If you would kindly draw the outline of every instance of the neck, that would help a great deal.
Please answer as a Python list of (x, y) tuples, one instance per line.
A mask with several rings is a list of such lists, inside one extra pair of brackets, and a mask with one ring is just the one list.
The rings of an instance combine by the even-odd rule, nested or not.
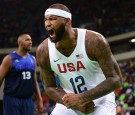
[(17, 54), (23, 57), (26, 57), (28, 53), (28, 51), (26, 51), (18, 49), (16, 52)]
[(63, 35), (65, 36), (61, 39), (62, 40), (56, 43), (56, 48), (59, 49), (68, 49), (72, 48), (76, 45), (77, 41), (77, 31), (72, 29), (67, 33), (69, 34)]

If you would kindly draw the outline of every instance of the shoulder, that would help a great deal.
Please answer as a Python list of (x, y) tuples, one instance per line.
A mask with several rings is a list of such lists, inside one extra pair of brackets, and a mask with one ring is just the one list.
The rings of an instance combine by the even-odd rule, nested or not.
[(86, 49), (88, 56), (94, 58), (95, 60), (95, 57), (100, 56), (98, 55), (104, 54), (108, 52), (109, 54), (110, 50), (110, 47), (107, 40), (106, 39), (103, 35), (97, 32), (89, 30), (86, 30), (86, 40), (85, 38), (86, 42), (85, 41), (86, 45)]
[(45, 50), (48, 50), (48, 38), (46, 39), (41, 43), (39, 45), (37, 48), (36, 53), (40, 53)]
[(36, 58), (38, 63), (40, 64), (44, 64), (49, 60), (49, 56), (48, 45), (48, 39), (46, 39), (37, 47), (36, 54)]
[(1, 65), (5, 65), (10, 66), (12, 63), (12, 58), (10, 54), (7, 55), (3, 58), (2, 63)]
[(29, 53), (28, 55), (29, 55), (32, 60), (33, 58), (33, 60), (35, 63), (36, 65), (36, 60), (35, 56)]
[(9, 54), (5, 56), (3, 60), (3, 61), (7, 60), (5, 61), (11, 61), (12, 59), (11, 54)]
[[(100, 46), (104, 45), (102, 46), (108, 46), (108, 42), (105, 37), (101, 34), (97, 32), (89, 30), (86, 30), (86, 42), (87, 40), (86, 44), (87, 43), (94, 47), (100, 48)], [(98, 46), (99, 47), (97, 47), (97, 46)]]
[(27, 55), (34, 59), (35, 59), (35, 56), (32, 54), (28, 53)]
[(90, 30), (86, 30), (86, 40), (89, 40), (94, 42), (95, 41), (97, 42), (95, 43), (101, 42), (105, 42), (106, 43), (107, 42), (105, 37), (101, 34), (97, 32)]

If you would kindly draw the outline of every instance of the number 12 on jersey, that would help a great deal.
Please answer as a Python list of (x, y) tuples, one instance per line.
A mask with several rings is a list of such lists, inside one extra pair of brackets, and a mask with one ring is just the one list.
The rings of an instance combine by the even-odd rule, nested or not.
[(83, 77), (82, 76), (78, 76), (75, 78), (70, 78), (70, 80), (69, 80), (72, 86), (75, 93), (78, 94), (76, 93), (81, 93), (85, 91), (87, 91), (87, 87), (83, 87), (85, 86), (85, 81)]

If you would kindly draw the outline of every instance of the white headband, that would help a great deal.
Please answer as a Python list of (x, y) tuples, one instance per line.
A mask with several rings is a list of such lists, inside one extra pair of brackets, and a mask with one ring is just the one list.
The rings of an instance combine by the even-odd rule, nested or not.
[(47, 15), (54, 15), (66, 18), (70, 18), (71, 20), (71, 13), (68, 12), (63, 10), (51, 8), (50, 8), (46, 10), (44, 15), (46, 16)]

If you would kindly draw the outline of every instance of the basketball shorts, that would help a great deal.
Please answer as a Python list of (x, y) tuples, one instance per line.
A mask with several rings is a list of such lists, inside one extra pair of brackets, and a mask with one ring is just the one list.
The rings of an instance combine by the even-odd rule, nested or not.
[(20, 98), (12, 97), (4, 95), (3, 100), (3, 111), (4, 115), (34, 115), (34, 103), (32, 99), (33, 98), (27, 98), (23, 99), (25, 98)]

